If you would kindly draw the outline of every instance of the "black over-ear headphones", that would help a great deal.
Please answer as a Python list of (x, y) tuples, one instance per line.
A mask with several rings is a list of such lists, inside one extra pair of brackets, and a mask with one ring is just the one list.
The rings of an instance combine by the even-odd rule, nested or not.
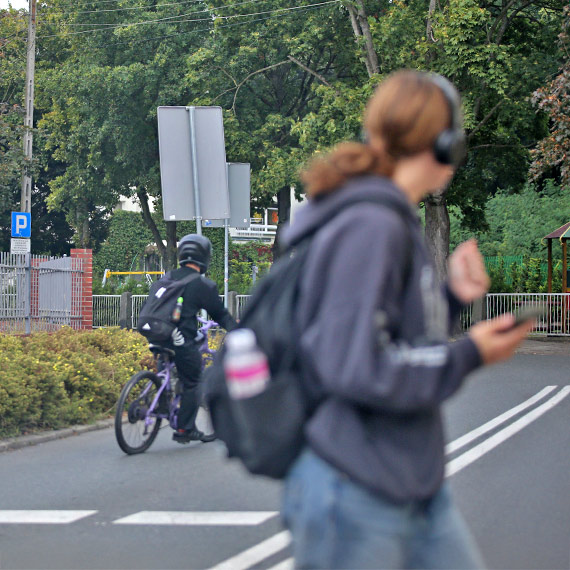
[(461, 105), (460, 96), (454, 85), (441, 75), (433, 73), (426, 74), (430, 79), (442, 92), (449, 106), (451, 117), (451, 123), (450, 127), (441, 132), (435, 140), (433, 150), (437, 161), (442, 164), (458, 166), (466, 155), (466, 140), (462, 125)]

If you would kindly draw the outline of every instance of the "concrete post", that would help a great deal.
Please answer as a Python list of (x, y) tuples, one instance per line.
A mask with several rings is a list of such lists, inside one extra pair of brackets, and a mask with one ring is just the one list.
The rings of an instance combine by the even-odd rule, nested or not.
[(230, 314), (236, 319), (238, 318), (238, 311), (237, 292), (233, 291), (229, 291), (228, 294), (228, 300), (227, 307)]
[(121, 294), (120, 303), (119, 320), (119, 324), (120, 328), (131, 329), (132, 327), (132, 292), (125, 292)]

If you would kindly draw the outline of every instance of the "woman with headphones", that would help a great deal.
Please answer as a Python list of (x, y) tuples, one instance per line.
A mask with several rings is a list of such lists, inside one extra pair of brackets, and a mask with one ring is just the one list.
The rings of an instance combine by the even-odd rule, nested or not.
[(292, 246), (316, 227), (301, 285), (298, 313), (304, 382), (321, 397), (305, 429), (307, 445), (287, 475), (282, 516), (292, 535), (297, 568), (479, 568), (483, 562), (444, 482), (444, 436), (440, 405), (458, 390), (468, 373), (480, 366), (509, 358), (531, 328), (531, 322), (514, 328), (511, 316), (476, 324), (463, 339), (449, 343), (448, 332), (462, 305), (482, 296), (490, 284), (475, 241), (460, 245), (450, 258), (446, 285), (438, 285), (415, 208), (426, 195), (445, 190), (465, 152), (459, 95), (452, 84), (439, 75), (404, 70), (387, 77), (369, 101), (364, 120), (367, 143), (342, 143), (327, 156), (316, 159), (302, 175), (310, 201), (284, 236)]

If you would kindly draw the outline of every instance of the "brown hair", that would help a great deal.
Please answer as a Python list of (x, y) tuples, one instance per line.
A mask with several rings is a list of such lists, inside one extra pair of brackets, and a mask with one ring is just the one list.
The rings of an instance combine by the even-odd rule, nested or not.
[(432, 147), (438, 135), (451, 124), (451, 111), (442, 91), (429, 77), (427, 73), (407, 70), (395, 72), (381, 83), (369, 101), (364, 116), (364, 126), (368, 140), (366, 144), (351, 142), (340, 143), (327, 155), (313, 159), (301, 176), (309, 197), (316, 198), (335, 190), (351, 177), (366, 174), (376, 174), (389, 177), (393, 174), (396, 162), (399, 158), (416, 154)]

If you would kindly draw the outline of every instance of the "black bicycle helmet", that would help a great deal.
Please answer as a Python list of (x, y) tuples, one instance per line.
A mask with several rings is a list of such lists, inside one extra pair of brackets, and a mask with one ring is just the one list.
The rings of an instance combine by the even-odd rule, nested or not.
[(207, 270), (211, 259), (212, 246), (210, 240), (203, 235), (193, 234), (188, 234), (181, 239), (178, 244), (177, 255), (180, 266), (191, 263), (195, 264), (200, 268), (200, 272), (204, 274)]

